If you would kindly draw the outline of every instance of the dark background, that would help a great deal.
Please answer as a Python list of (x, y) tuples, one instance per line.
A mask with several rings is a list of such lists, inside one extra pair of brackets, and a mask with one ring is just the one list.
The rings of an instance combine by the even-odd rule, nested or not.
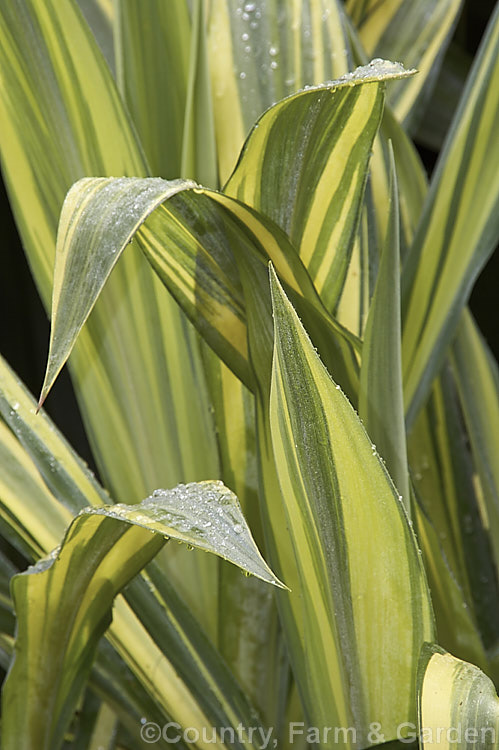
[[(20, 243), (3, 182), (0, 186), (0, 214), (2, 222), (2, 271), (0, 278), (0, 351), (32, 392), (38, 395), (42, 383), (49, 338), (49, 324), (30, 274)], [(499, 255), (496, 251), (479, 277), (472, 293), (470, 304), (484, 335), (495, 355), (499, 360), (499, 333), (496, 316), (497, 281), (499, 277)], [(77, 451), (95, 469), (73, 394), (66, 368), (61, 375), (51, 397), (46, 404), (46, 409)], [(465, 2), (462, 15), (454, 35), (454, 43), (469, 54), (470, 62), (474, 55), (494, 5), (493, 0)], [(438, 146), (429, 143), (421, 133), (417, 144), (429, 176), (433, 170), (438, 154)], [(428, 117), (431, 110), (431, 101), (428, 107)]]

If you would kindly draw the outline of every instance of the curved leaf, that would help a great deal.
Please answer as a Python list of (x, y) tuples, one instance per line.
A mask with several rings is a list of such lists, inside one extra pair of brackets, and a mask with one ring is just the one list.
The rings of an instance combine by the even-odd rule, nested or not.
[[(60, 548), (25, 573), (14, 578), (12, 588), (18, 623), (15, 655), (4, 691), (2, 735), (4, 748), (16, 748), (24, 744), (54, 750), (60, 746), (65, 730), (91, 666), (97, 642), (111, 621), (111, 605), (115, 596), (163, 546), (165, 539), (173, 538), (219, 555), (269, 582), (282, 587), (258, 553), (234, 495), (219, 482), (205, 482), (198, 484), (181, 485), (171, 491), (161, 490), (138, 505), (87, 509), (74, 519)], [(38, 617), (32, 616), (35, 607)]]
[(291, 3), (275, 0), (235, 3), (230, 0), (211, 0), (208, 24), (209, 67), (211, 72), (219, 168), (222, 185), (232, 172), (247, 134), (264, 111), (281, 99), (307, 86), (338, 78), (347, 72), (350, 66), (347, 40), (344, 27), (342, 6), (337, 0), (297, 0)]
[(421, 219), (402, 277), (403, 321), (403, 362), (404, 388), (408, 423), (412, 422), (428, 391), (442, 361), (475, 278), (495, 246), (499, 232), (499, 172), (496, 168), (499, 158), (499, 140), (496, 133), (496, 115), (499, 105), (499, 7), (497, 5), (468, 81), (432, 180)]
[(401, 501), (375, 449), (350, 404), (324, 368), (298, 318), (272, 272), (271, 280), (275, 325), (274, 357), (270, 406), (270, 423), (274, 458), (296, 562), (302, 607), (306, 681), (308, 720), (315, 726), (323, 726), (325, 721), (338, 727), (356, 727), (359, 747), (371, 744), (368, 734), (371, 722), (380, 722), (386, 740), (395, 738), (400, 721), (415, 719), (415, 679), (420, 647), (433, 631), (431, 604), (422, 562)]
[(388, 101), (399, 121), (403, 121), (406, 126), (414, 117), (418, 99), (423, 95), (426, 99), (437, 74), (442, 56), (450, 39), (462, 5), (462, 0), (396, 0), (380, 3), (376, 0), (348, 0), (347, 8), (355, 24), (361, 41), (369, 57), (378, 56), (400, 61), (407, 67), (418, 68), (419, 74), (406, 85), (395, 84), (389, 92)]
[(475, 464), (479, 479), (479, 491), (483, 496), (483, 505), (481, 509), (494, 553), (496, 570), (499, 574), (499, 469), (497, 458), (499, 447), (499, 376), (496, 364), (469, 311), (464, 312), (452, 348), (451, 357), (452, 367), (459, 395), (463, 415), (465, 420)]
[[(469, 438), (466, 432), (452, 369), (446, 364), (433, 386), (431, 394), (425, 408), (418, 417), (409, 438), (409, 458), (417, 495), (438, 536), (438, 540), (447, 564), (461, 589), (463, 601), (479, 633), (486, 652), (490, 656), (495, 651), (499, 633), (499, 592), (492, 539), (474, 461), (469, 449)], [(458, 636), (457, 621), (454, 633)], [(457, 652), (458, 657), (465, 655)]]
[(263, 115), (246, 143), (237, 167), (224, 189), (225, 193), (245, 202), (270, 218), (284, 230), (299, 253), (327, 309), (334, 310), (344, 284), (360, 213), (373, 141), (381, 119), (386, 81), (410, 76), (415, 71), (407, 71), (399, 65), (377, 59), (325, 87), (319, 87), (309, 95), (306, 110), (299, 96), (288, 97)]
[(114, 27), (116, 48), (118, 85), (134, 123), (153, 175), (173, 179), (180, 176), (183, 129), (187, 95), (191, 25), (187, 3), (183, 0), (150, 0), (146, 3), (135, 0), (119, 0), (114, 3), (116, 11)]
[[(155, 269), (209, 343), (246, 385), (253, 388), (253, 378), (249, 365), (246, 336), (245, 304), (238, 272), (238, 260), (255, 254), (259, 268), (265, 273), (268, 259), (272, 259), (284, 280), (303, 300), (328, 337), (328, 343), (339, 362), (350, 359), (353, 365), (353, 346), (357, 346), (356, 339), (341, 328), (324, 310), (307, 273), (283, 232), (271, 222), (237, 201), (215, 192), (193, 187), (194, 183), (183, 181), (166, 182), (158, 178), (139, 179), (129, 178), (96, 178), (78, 181), (68, 194), (61, 219), (55, 275), (53, 317), (48, 367), (40, 404), (44, 398), (72, 348), (79, 332), (120, 255), (135, 233), (141, 241), (141, 246)], [(169, 199), (168, 207), (159, 205)]]
[(455, 658), (435, 645), (427, 645), (421, 654), (421, 664), (418, 689), (419, 693), (419, 725), (420, 747), (424, 750), (435, 747), (445, 750), (452, 748), (459, 750), (475, 745), (481, 748), (492, 748), (497, 746), (499, 727), (499, 701), (493, 683), (483, 672), (473, 665)]
[(443, 548), (440, 536), (418, 499), (413, 497), (414, 519), (417, 537), (421, 545), (424, 564), (431, 592), (439, 643), (445, 648), (451, 650), (461, 658), (471, 662), (487, 670), (490, 664), (481, 637), (472, 606), (469, 606), (466, 595), (450, 567)]
[[(57, 224), (65, 196), (73, 182), (87, 175), (148, 175), (148, 166), (108, 68), (74, 0), (16, 0), (0, 6), (0, 146), (3, 170), (24, 247), (46, 309), (50, 309)], [(130, 254), (116, 271), (78, 345), (71, 368), (86, 430), (102, 476), (114, 495), (126, 501), (145, 496), (153, 487), (217, 475), (218, 470), (212, 421), (196, 337), (176, 305), (168, 296), (140, 253)], [(120, 435), (119, 451), (115, 436)], [(164, 405), (158, 413), (157, 402)]]
[[(176, 578), (167, 579), (163, 570), (158, 572), (155, 561), (126, 591), (126, 602), (119, 597), (115, 600), (113, 621), (106, 636), (110, 643), (104, 663), (95, 663), (100, 693), (112, 701), (121, 717), (130, 701), (134, 706), (133, 717), (147, 717), (159, 724), (172, 720), (191, 726), (249, 726), (256, 721), (254, 708), (206, 635), (200, 622), (195, 620), (191, 602), (189, 607), (179, 597), (179, 584)], [(77, 458), (48, 417), (42, 413), (35, 415), (36, 403), (0, 358), (0, 410), (11, 430), (0, 422), (0, 451), (3, 455), (0, 485), (3, 534), (30, 559), (37, 559), (52, 549), (62, 537), (73, 515), (89, 503), (99, 506), (111, 502), (83, 463)], [(199, 554), (198, 569), (203, 572), (209, 559), (199, 551), (188, 552), (185, 546), (169, 545), (166, 558), (183, 549), (187, 558), (182, 567), (183, 579), (189, 559)], [(124, 678), (128, 690), (116, 696), (115, 687)], [(139, 720), (131, 727), (131, 713), (126, 724), (138, 736), (140, 729)], [(232, 570), (242, 579), (235, 566), (221, 566)]]

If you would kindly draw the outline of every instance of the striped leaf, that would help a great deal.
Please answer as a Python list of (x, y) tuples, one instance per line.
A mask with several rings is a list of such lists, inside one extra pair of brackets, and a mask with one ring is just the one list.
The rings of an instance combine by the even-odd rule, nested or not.
[(401, 356), (400, 289), (400, 239), (398, 190), (392, 149), (392, 175), (388, 227), (375, 289), (370, 308), (363, 342), (360, 380), (359, 415), (368, 433), (385, 461), (390, 474), (403, 499), (406, 512), (411, 516), (403, 398)]
[(424, 750), (432, 748), (450, 748), (459, 749), (474, 746), (482, 749), (496, 747), (499, 729), (499, 701), (493, 683), (483, 672), (473, 665), (458, 659), (434, 645), (428, 645), (422, 652), (419, 685), (420, 722), (419, 727), (420, 747)]
[(113, 32), (115, 13), (115, 7), (112, 0), (77, 0), (78, 5), (92, 31), (93, 34), (111, 71), (115, 74), (115, 42)]
[[(146, 175), (149, 170), (111, 75), (74, 1), (18, 0), (0, 7), (0, 148), (5, 177), (26, 252), (46, 309), (50, 307), (57, 223), (65, 195), (75, 180), (91, 174)], [(125, 501), (145, 496), (153, 487), (217, 475), (218, 471), (211, 417), (197, 343), (185, 320), (139, 253), (130, 253), (117, 270), (99, 302), (73, 357), (72, 371), (89, 438), (102, 476), (117, 497)]]
[(477, 57), (432, 181), (416, 236), (403, 274), (403, 366), (405, 399), (409, 423), (413, 420), (426, 395), (457, 325), (463, 307), (478, 272), (495, 246), (499, 232), (499, 174), (496, 168), (499, 158), (499, 141), (496, 136), (496, 114), (499, 103), (499, 7), (496, 8)]
[(326, 307), (333, 312), (343, 287), (359, 218), (373, 140), (379, 126), (384, 100), (385, 81), (412, 75), (399, 65), (378, 61), (361, 68), (330, 85), (327, 94), (321, 86), (309, 96), (309, 107), (304, 111), (300, 97), (289, 97), (270, 110), (261, 118), (246, 145), (237, 168), (224, 189), (226, 193), (252, 206), (273, 220), (284, 230), (299, 253)]
[(453, 116), (458, 106), (472, 63), (472, 57), (455, 38), (449, 45), (444, 57), (436, 82), (426, 107), (426, 113), (431, 113), (431, 117), (423, 116), (415, 133), (415, 138), (420, 144), (437, 153), (441, 150), (452, 121)]
[(262, 113), (278, 101), (308, 85), (318, 84), (339, 78), (349, 70), (348, 49), (341, 5), (335, 0), (298, 0), (292, 3), (279, 0), (234, 3), (230, 0), (211, 0), (208, 21), (208, 48), (213, 94), (216, 136), (221, 184), (226, 181), (235, 167), (242, 146), (248, 133)]
[[(216, 186), (213, 170), (206, 162), (212, 152), (212, 138), (196, 149), (196, 128), (206, 142), (211, 103), (207, 100), (206, 61), (203, 46), (204, 25), (200, 14), (205, 4), (195, 3), (195, 27), (192, 32), (189, 82), (187, 78), (189, 40), (187, 32), (190, 26), (185, 2), (165, 3), (161, 0), (146, 3), (124, 0), (119, 5), (119, 17), (122, 90), (137, 128), (153, 175), (191, 177), (210, 186)], [(273, 688), (278, 633), (274, 599), (266, 586), (255, 578), (242, 579), (237, 569), (221, 564), (218, 575), (218, 617), (214, 591), (210, 591), (211, 604), (198, 599), (200, 617), (205, 624), (211, 619), (210, 631), (216, 633), (219, 650), (268, 725), (276, 725), (275, 710), (276, 692)], [(204, 347), (203, 358), (214, 414), (220, 462), (220, 476), (236, 493), (252, 530), (261, 539), (258, 503), (253, 396), (219, 358)], [(180, 555), (176, 586), (189, 602), (189, 592), (185, 590), (185, 567), (193, 557)], [(157, 91), (169, 91), (169, 97), (157, 96)], [(183, 149), (181, 141), (180, 123), (184, 126)], [(143, 29), (152, 29), (146, 36)], [(168, 557), (169, 569), (173, 566)]]
[(447, 364), (434, 384), (427, 406), (420, 414), (409, 437), (409, 459), (418, 497), (438, 536), (438, 540), (446, 561), (462, 592), (463, 601), (468, 609), (488, 655), (494, 654), (499, 632), (499, 596), (498, 583), (487, 517), (484, 513), (479, 483), (475, 479), (476, 471), (469, 449), (469, 439), (464, 429), (456, 385), (451, 368)]
[[(355, 377), (355, 361), (352, 347), (357, 345), (355, 338), (345, 332), (322, 307), (307, 273), (286, 237), (272, 222), (222, 194), (193, 187), (193, 183), (182, 181), (167, 182), (157, 178), (140, 179), (126, 178), (111, 179), (97, 178), (79, 181), (71, 190), (65, 202), (59, 232), (54, 291), (53, 322), (48, 369), (41, 400), (43, 400), (69, 353), (105, 282), (131, 238), (137, 233), (144, 251), (159, 275), (210, 344), (236, 374), (251, 388), (253, 381), (248, 359), (244, 303), (237, 265), (246, 258), (253, 257), (259, 270), (265, 274), (268, 258), (272, 259), (284, 280), (299, 297), (313, 320), (331, 359), (336, 358), (339, 368), (345, 360), (347, 384)], [(160, 204), (169, 199), (167, 207)]]
[(167, 3), (156, 0), (149, 0), (145, 3), (138, 0), (120, 0), (115, 3), (116, 15), (114, 24), (119, 87), (134, 123), (153, 175), (173, 180), (180, 176), (183, 132), (187, 95), (191, 23), (186, 0), (171, 0)]
[(418, 98), (426, 99), (436, 78), (444, 52), (449, 42), (462, 6), (462, 0), (392, 0), (380, 3), (375, 0), (348, 0), (347, 7), (368, 57), (382, 57), (394, 60), (400, 60), (406, 67), (417, 68), (420, 73), (406, 85), (396, 84), (389, 90), (388, 101), (398, 120), (403, 122), (407, 126), (418, 113)]
[[(192, 607), (182, 602), (176, 589), (178, 582), (166, 578), (154, 562), (154, 569), (142, 574), (127, 590), (127, 601), (117, 597), (114, 607), (114, 618), (106, 636), (115, 649), (100, 651), (94, 674), (100, 692), (113, 702), (120, 716), (127, 715), (127, 727), (138, 736), (140, 725), (134, 718), (146, 716), (160, 724), (173, 718), (186, 726), (250, 726), (255, 720), (255, 710), (204, 633), (199, 621), (195, 620)], [(43, 412), (35, 416), (36, 404), (7, 366), (0, 360), (0, 403), (3, 417), (10, 423), (10, 432), (0, 422), (2, 461), (2, 512), (4, 532), (14, 546), (21, 550), (30, 561), (48, 553), (61, 538), (73, 515), (91, 502), (98, 507), (110, 501)], [(128, 688), (116, 695), (116, 686), (124, 679)], [(185, 546), (169, 545), (169, 556)], [(206, 561), (203, 555), (198, 569), (206, 569)], [(186, 551), (187, 558), (203, 553)], [(14, 440), (13, 431), (20, 442)]]
[(466, 424), (477, 474), (476, 490), (480, 500), (480, 509), (484, 525), (488, 532), (494, 555), (496, 569), (499, 573), (499, 469), (496, 458), (499, 445), (499, 376), (496, 364), (470, 313), (466, 312), (462, 317), (452, 349), (451, 357), (452, 367), (458, 391), (461, 408)]
[(115, 505), (110, 508), (91, 508), (79, 514), (69, 527), (61, 547), (25, 573), (14, 578), (12, 588), (18, 621), (15, 656), (4, 691), (3, 704), (3, 746), (14, 749), (24, 744), (54, 750), (61, 745), (64, 733), (90, 669), (98, 640), (110, 623), (112, 600), (159, 550), (167, 539), (175, 539), (217, 554), (269, 582), (282, 586), (265, 564), (254, 544), (235, 497), (219, 481), (180, 486), (170, 491), (162, 490), (135, 506)]
[[(389, 108), (385, 105), (379, 135), (375, 140), (370, 167), (370, 178), (372, 182), (372, 199), (376, 208), (375, 218), (378, 234), (378, 242), (382, 242), (386, 233), (386, 206), (389, 199), (390, 175), (390, 161), (388, 141), (391, 140), (395, 156), (400, 196), (401, 226), (401, 256), (405, 257), (407, 247), (411, 245), (415, 228), (419, 220), (427, 188), (426, 172), (416, 148)], [(359, 65), (367, 65), (368, 59), (350, 23), (350, 37), (354, 53), (354, 58)], [(377, 252), (373, 251), (371, 261), (377, 265)], [(408, 81), (403, 81), (404, 85), (408, 85)]]
[(424, 565), (430, 589), (439, 643), (445, 648), (485, 670), (489, 670), (491, 665), (482, 640), (473, 608), (470, 604), (464, 591), (450, 567), (443, 548), (441, 536), (427, 514), (421, 503), (413, 497), (413, 514), (417, 538), (422, 548)]
[(183, 134), (181, 172), (182, 176), (194, 178), (208, 187), (218, 188), (217, 158), (214, 127), (214, 117), (208, 65), (208, 55), (205, 24), (205, 0), (194, 0), (193, 11), (193, 22), (188, 86)]
[(307, 718), (315, 726), (356, 727), (359, 747), (371, 744), (368, 735), (370, 722), (380, 722), (386, 740), (394, 739), (401, 720), (415, 720), (415, 698), (413, 687), (420, 647), (433, 631), (431, 606), (424, 572), (415, 541), (400, 500), (375, 449), (346, 398), (328, 374), (273, 274), (271, 282), (275, 324), (275, 344), (270, 405), (270, 424), (275, 462), (298, 572), (305, 640), (302, 646), (307, 664), (306, 681), (300, 688), (308, 694), (312, 712)]

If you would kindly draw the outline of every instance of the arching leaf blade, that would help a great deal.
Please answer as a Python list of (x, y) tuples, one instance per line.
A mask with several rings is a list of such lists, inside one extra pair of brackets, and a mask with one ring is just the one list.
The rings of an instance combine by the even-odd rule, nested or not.
[(419, 0), (415, 2), (404, 0), (380, 4), (373, 0), (349, 0), (347, 8), (357, 29), (360, 40), (369, 57), (381, 57), (394, 60), (400, 60), (404, 66), (418, 69), (418, 75), (404, 85), (397, 83), (388, 91), (388, 102), (397, 119), (407, 127), (420, 112), (439, 70), (443, 54), (449, 42), (462, 6), (461, 0)]
[(411, 251), (404, 268), (402, 283), (403, 315), (403, 355), (404, 389), (408, 419), (410, 424), (427, 395), (433, 379), (442, 363), (445, 351), (453, 335), (475, 278), (495, 246), (499, 229), (499, 177), (495, 167), (499, 157), (495, 126), (497, 109), (499, 105), (499, 8), (496, 7), (483, 40), (434, 174)]
[(209, 64), (211, 73), (218, 158), (221, 183), (225, 183), (234, 168), (248, 133), (262, 113), (281, 99), (292, 94), (308, 85), (317, 85), (344, 75), (350, 67), (348, 45), (344, 26), (343, 9), (336, 0), (300, 0), (292, 3), (269, 0), (237, 6), (229, 0), (212, 0), (208, 22), (208, 38)]
[(268, 260), (272, 259), (281, 276), (302, 301), (328, 346), (334, 345), (339, 365), (344, 361), (355, 380), (357, 340), (330, 317), (321, 304), (306, 270), (283, 232), (264, 216), (223, 194), (195, 187), (192, 182), (178, 181), (169, 182), (156, 178), (95, 178), (78, 181), (69, 192), (61, 218), (55, 275), (53, 318), (47, 375), (42, 394), (42, 401), (67, 357), (105, 282), (131, 238), (136, 235), (148, 259), (160, 277), (211, 346), (233, 371), (250, 389), (254, 387), (247, 351), (245, 305), (238, 267), (245, 257), (242, 248), (253, 257), (259, 270), (265, 273)]
[(247, 141), (236, 169), (224, 189), (226, 193), (252, 206), (270, 218), (282, 228), (298, 251), (327, 309), (334, 312), (345, 281), (361, 209), (373, 141), (380, 123), (384, 99), (385, 83), (392, 79), (403, 78), (413, 74), (401, 66), (384, 61), (374, 61), (338, 80), (309, 91), (307, 109), (303, 107), (303, 93), (288, 97), (269, 110), (261, 117)]
[[(112, 600), (121, 590), (161, 548), (165, 540), (173, 538), (217, 554), (240, 565), (243, 569), (278, 585), (283, 586), (269, 570), (257, 550), (234, 495), (219, 482), (206, 482), (198, 484), (182, 485), (170, 491), (162, 490), (135, 506), (114, 505), (108, 508), (92, 508), (82, 512), (71, 524), (60, 548), (13, 581), (13, 593), (19, 624), (15, 655), (4, 694), (3, 742), (7, 748), (19, 746), (21, 731), (26, 739), (35, 737), (39, 747), (52, 750), (60, 746), (64, 732), (91, 666), (97, 643), (110, 621)], [(32, 616), (33, 607), (37, 608), (37, 618)], [(20, 711), (25, 715), (23, 721), (19, 722)]]
[(476, 743), (483, 747), (494, 747), (497, 741), (497, 734), (499, 730), (499, 701), (492, 681), (477, 667), (454, 657), (437, 646), (427, 644), (421, 654), (420, 674), (418, 680), (419, 706), (419, 725), (420, 745), (423, 750), (438, 746), (445, 748), (464, 748), (471, 744)]
[[(148, 175), (148, 165), (108, 68), (74, 0), (62, 3), (52, 0), (21, 0), (1, 6), (0, 15), (0, 144), (4, 174), (23, 243), (45, 307), (50, 309), (57, 224), (65, 195), (75, 181), (87, 175)], [(140, 253), (130, 254), (119, 267), (101, 298), (73, 357), (72, 371), (86, 429), (101, 475), (114, 494), (124, 500), (145, 496), (153, 487), (217, 474), (211, 416), (195, 337), (175, 304), (171, 302)], [(170, 405), (162, 409), (158, 418), (157, 402)], [(175, 348), (169, 343), (175, 330)], [(115, 437), (120, 436), (119, 451)]]

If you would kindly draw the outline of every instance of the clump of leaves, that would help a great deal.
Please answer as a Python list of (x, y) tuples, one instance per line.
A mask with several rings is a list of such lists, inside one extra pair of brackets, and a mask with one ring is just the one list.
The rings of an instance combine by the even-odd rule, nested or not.
[[(34, 566), (21, 573), (6, 553), (2, 557), (1, 650), (8, 673), (3, 692), (2, 747), (136, 747), (171, 744), (163, 727), (179, 726), (179, 744), (207, 745), (203, 732), (215, 727), (218, 746), (296, 745), (299, 726), (301, 743), (362, 748), (419, 734), (420, 745), (455, 742), (451, 731), (461, 726), (460, 743), (490, 744), (499, 722), (498, 700), (490, 679), (497, 680), (499, 525), (498, 486), (499, 403), (497, 368), (466, 306), (473, 281), (493, 249), (499, 233), (499, 144), (494, 127), (499, 95), (497, 8), (480, 46), (429, 186), (408, 132), (422, 116), (459, 13), (460, 2), (339, 3), (315, 0), (308, 3), (132, 0), (77, 2), (15, 0), (0, 7), (0, 150), (11, 202), (35, 280), (52, 321), (47, 373), (38, 406), (4, 361), (0, 360), (0, 509), (4, 538)], [(92, 476), (40, 408), (67, 359), (102, 483)]]

